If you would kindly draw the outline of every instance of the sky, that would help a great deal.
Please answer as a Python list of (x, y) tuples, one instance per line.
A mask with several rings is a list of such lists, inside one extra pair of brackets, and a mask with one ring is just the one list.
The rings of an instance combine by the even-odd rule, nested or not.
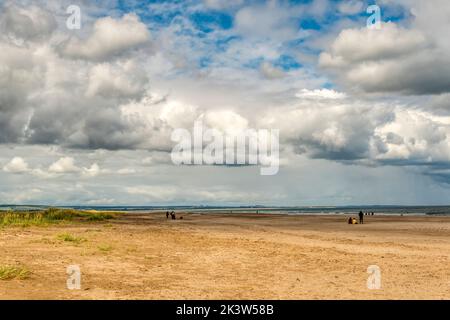
[[(443, 0), (396, 0), (360, 1), (356, 0), (254, 1), (235, 0), (161, 1), (53, 1), (0, 0), (0, 204), (91, 205), (258, 205), (297, 206), (326, 205), (449, 205), (450, 193), (450, 21), (450, 2)], [(191, 130), (198, 119), (206, 126), (225, 133), (248, 129), (279, 129), (280, 167), (277, 175), (261, 176), (258, 165), (174, 165), (171, 160), (173, 130), (181, 128)], [(367, 28), (367, 8), (376, 3), (382, 12), (380, 28)], [(80, 29), (67, 28), (67, 8), (72, 5), (80, 7), (81, 20)]]

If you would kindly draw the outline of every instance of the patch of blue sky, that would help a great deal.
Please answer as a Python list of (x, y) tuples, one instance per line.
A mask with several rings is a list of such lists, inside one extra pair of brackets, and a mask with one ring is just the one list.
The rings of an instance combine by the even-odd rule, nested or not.
[(204, 57), (201, 57), (198, 62), (200, 68), (206, 68), (210, 66), (213, 62), (212, 58), (208, 56)]
[(336, 87), (333, 83), (329, 82), (324, 82), (326, 83), (322, 84), (322, 88), (330, 90), (336, 89)]
[(281, 68), (282, 70), (287, 71), (298, 69), (302, 67), (302, 65), (293, 57), (289, 55), (283, 54), (279, 56), (279, 58), (274, 61), (273, 62), (274, 66)]
[(118, 0), (117, 3), (117, 10), (121, 11), (123, 14), (130, 13), (134, 13), (142, 17), (144, 17), (152, 14), (149, 8), (149, 4), (151, 1), (122, 0)]
[(314, 1), (312, 0), (288, 0), (287, 2), (292, 5), (309, 4), (310, 4)]
[(316, 15), (307, 11), (305, 11), (304, 15), (299, 19), (298, 23), (299, 29), (307, 30), (311, 30), (325, 32), (327, 28), (333, 25), (340, 20), (339, 14), (334, 7), (330, 7), (330, 10), (326, 11), (323, 15), (319, 16)]
[(190, 15), (190, 19), (195, 27), (203, 32), (208, 33), (218, 29), (224, 29), (226, 30), (232, 28), (233, 24), (233, 17), (225, 13), (217, 11), (209, 11), (207, 12), (196, 12)]
[(138, 14), (142, 21), (148, 25), (157, 25), (161, 27), (169, 26), (176, 17), (182, 14), (182, 12), (180, 11), (167, 11), (169, 12), (157, 13), (146, 13), (142, 12), (138, 13)]
[(122, 11), (125, 12), (133, 11), (137, 9), (138, 8), (146, 7), (150, 1), (146, 1), (128, 0), (117, 0), (116, 3), (117, 9)]
[(220, 37), (215, 40), (215, 47), (217, 51), (225, 51), (229, 46), (231, 42), (236, 41), (242, 40), (242, 37), (240, 36), (232, 35), (230, 36)]
[(399, 24), (401, 24), (405, 22), (408, 22), (413, 16), (410, 11), (405, 9), (406, 8), (396, 8), (394, 9), (381, 11), (381, 17), (382, 21), (387, 22), (393, 22)]
[(151, 27), (159, 26), (160, 27), (168, 26), (175, 17), (185, 14), (190, 4), (190, 1), (178, 1), (148, 0), (144, 1), (132, 0), (118, 0), (117, 7), (123, 14), (130, 13), (134, 13), (139, 16), (142, 21)]
[(318, 30), (322, 29), (322, 25), (317, 21), (313, 18), (308, 18), (304, 19), (301, 19), (300, 22), (299, 27), (305, 30)]

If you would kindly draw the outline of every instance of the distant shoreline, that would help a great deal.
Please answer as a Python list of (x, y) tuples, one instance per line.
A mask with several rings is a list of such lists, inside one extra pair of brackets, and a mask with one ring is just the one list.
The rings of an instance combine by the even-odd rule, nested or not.
[[(256, 214), (279, 215), (309, 215), (313, 216), (344, 215), (351, 215), (356, 214), (361, 211), (379, 216), (399, 216), (403, 215), (412, 216), (450, 216), (450, 206), (351, 206), (340, 206), (294, 207), (257, 207), (259, 206), (223, 207), (191, 206), (169, 206), (165, 207), (159, 206), (55, 206), (55, 207), (88, 211), (110, 212), (110, 211), (134, 213), (153, 213), (169, 211), (184, 212), (194, 214), (238, 214), (247, 215)], [(0, 205), (0, 212), (9, 210), (16, 211), (36, 211), (43, 210), (52, 206), (38, 205)]]

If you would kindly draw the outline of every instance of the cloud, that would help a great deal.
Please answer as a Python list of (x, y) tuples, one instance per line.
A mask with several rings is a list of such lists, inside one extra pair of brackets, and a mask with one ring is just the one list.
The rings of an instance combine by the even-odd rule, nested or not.
[(310, 157), (338, 161), (349, 161), (353, 162), (370, 157), (370, 146), (376, 127), (392, 120), (394, 116), (389, 107), (381, 106), (373, 107), (362, 101), (352, 101), (348, 99), (324, 99), (322, 95), (307, 95), (307, 99), (300, 97), (298, 101), (292, 105), (267, 112), (259, 123), (261, 127), (280, 129), (281, 144), (285, 147), (291, 147), (296, 153), (305, 154)]
[(268, 79), (277, 79), (285, 77), (285, 73), (280, 69), (274, 66), (270, 63), (265, 61), (265, 62), (262, 63), (260, 67), (260, 71), (263, 76)]
[(21, 136), (29, 118), (32, 104), (27, 99), (28, 95), (31, 91), (38, 90), (42, 88), (39, 72), (36, 72), (32, 57), (33, 51), (25, 47), (18, 47), (14, 45), (0, 42), (0, 59), (1, 63), (0, 74), (0, 143), (14, 142), (18, 142), (20, 136)]
[(403, 29), (392, 23), (383, 23), (380, 30), (367, 28), (343, 30), (332, 44), (330, 60), (325, 60), (322, 57), (322, 64), (324, 67), (342, 64), (346, 65), (363, 61), (371, 61), (384, 60), (392, 58), (398, 58), (409, 54), (411, 51), (426, 48), (427, 44), (426, 37), (418, 31), (414, 30)]
[(63, 174), (66, 173), (75, 173), (81, 170), (74, 164), (74, 159), (70, 157), (63, 157), (58, 160), (49, 166), (48, 171), (51, 173)]
[(344, 0), (339, 3), (338, 8), (339, 12), (344, 13), (342, 14), (352, 15), (357, 14), (362, 12), (364, 4), (363, 1), (357, 0)]
[(445, 118), (437, 117), (423, 111), (398, 109), (396, 113), (395, 121), (387, 123), (376, 130), (376, 135), (384, 145), (383, 152), (376, 155), (377, 160), (385, 160), (388, 162), (396, 162), (400, 164), (435, 164), (450, 163), (450, 122)]
[(152, 152), (151, 156), (143, 158), (141, 161), (142, 164), (146, 166), (153, 165), (163, 164), (167, 164), (172, 163), (171, 160), (170, 153), (166, 152)]
[(438, 94), (448, 92), (450, 87), (450, 62), (447, 49), (440, 48), (438, 43), (433, 42), (433, 38), (418, 30), (402, 28), (394, 23), (383, 23), (380, 30), (364, 28), (343, 30), (334, 41), (328, 51), (321, 54), (319, 60), (319, 65), (326, 70), (330, 71), (342, 84), (350, 89), (355, 89), (370, 92), (395, 92), (403, 94)]
[(136, 169), (132, 168), (122, 168), (117, 171), (118, 174), (123, 175), (133, 174), (136, 173)]
[(4, 6), (0, 15), (0, 28), (2, 31), (3, 35), (15, 41), (23, 41), (45, 39), (55, 30), (57, 25), (54, 16), (49, 12), (37, 6), (33, 5), (27, 7), (23, 7), (16, 5), (9, 4)]
[(78, 58), (92, 60), (104, 60), (119, 55), (128, 50), (140, 47), (150, 42), (150, 33), (145, 25), (139, 19), (137, 15), (133, 14), (125, 14), (122, 18), (116, 19), (109, 17), (101, 18), (95, 22), (92, 34), (86, 39), (71, 38), (69, 42), (63, 47), (63, 53), (67, 56), (73, 58)]
[(244, 2), (244, 0), (230, 0), (226, 1), (220, 0), (203, 0), (204, 3), (207, 8), (209, 8), (217, 10), (226, 9), (232, 7), (236, 7), (243, 4)]
[[(79, 174), (84, 177), (95, 177), (101, 174), (106, 174), (111, 172), (106, 169), (101, 169), (97, 163), (93, 163), (90, 167), (78, 167), (75, 163), (74, 157), (63, 157), (52, 163), (47, 169), (43, 169), (40, 167), (31, 168), (23, 158), (19, 157), (15, 157), (2, 168), (4, 172), (16, 174), (24, 174), (26, 173), (36, 177), (44, 179), (51, 178), (55, 178), (62, 175), (75, 174)], [(126, 174), (119, 170), (119, 174)]]
[(89, 70), (89, 81), (86, 95), (92, 97), (98, 95), (106, 97), (127, 98), (138, 98), (144, 94), (148, 80), (146, 76), (139, 67), (140, 66), (130, 60), (124, 63), (114, 64), (115, 65), (105, 63), (96, 65)]
[(246, 118), (235, 112), (231, 110), (213, 110), (207, 111), (204, 115), (204, 123), (207, 127), (216, 129), (228, 134), (232, 135), (235, 133), (240, 132), (248, 128), (249, 122)]
[(83, 175), (90, 177), (94, 177), (100, 174), (102, 171), (97, 163), (95, 163), (90, 166), (92, 167), (87, 168), (83, 168)]
[(299, 16), (300, 12), (300, 8), (294, 7), (282, 6), (276, 1), (269, 1), (264, 5), (255, 5), (242, 8), (235, 14), (235, 29), (238, 33), (250, 38), (275, 39), (278, 41), (284, 41), (295, 38), (299, 35), (299, 32), (296, 24), (296, 20)]
[(147, 186), (126, 187), (126, 192), (131, 195), (136, 195), (143, 196), (152, 201), (156, 201), (167, 202), (176, 200), (179, 201), (186, 201), (193, 202), (197, 201), (202, 203), (206, 201), (211, 202), (237, 202), (245, 200), (246, 201), (254, 201), (262, 198), (257, 192), (247, 192), (239, 191), (239, 192), (227, 190), (216, 190), (216, 188), (209, 190), (203, 190), (199, 189), (193, 190), (187, 190), (183, 188), (172, 186)]
[(303, 89), (298, 93), (297, 92), (296, 97), (300, 98), (323, 99), (342, 99), (346, 98), (346, 94), (341, 92), (338, 92), (334, 90), (326, 89), (315, 89), (313, 90)]
[(432, 98), (424, 107), (424, 109), (435, 114), (443, 116), (449, 116), (450, 114), (450, 94), (441, 94), (443, 95), (433, 96)]
[(313, 0), (309, 6), (308, 7), (308, 13), (310, 14), (317, 19), (321, 20), (326, 14), (331, 6), (331, 4), (329, 0)]
[(88, 200), (87, 199), (86, 204), (91, 205), (99, 206), (112, 205), (116, 204), (116, 199), (112, 198), (101, 198), (99, 199), (94, 199)]
[(10, 173), (25, 173), (29, 171), (30, 170), (27, 163), (23, 158), (19, 157), (14, 157), (10, 162), (3, 167), (3, 171)]
[(284, 149), (290, 149), (299, 154), (304, 154), (311, 158), (343, 162), (349, 164), (355, 164), (375, 166), (391, 165), (406, 166), (422, 166), (425, 171), (437, 166), (450, 166), (450, 119), (445, 115), (438, 115), (432, 112), (400, 104), (396, 105), (381, 103), (374, 105), (372, 101), (351, 98), (334, 91), (310, 90), (302, 90), (297, 102), (289, 105), (266, 112), (259, 123), (261, 127), (273, 128), (278, 127), (281, 133), (281, 144)]
[(7, 199), (8, 199), (8, 203), (18, 204), (29, 203), (32, 201), (37, 201), (42, 195), (42, 190), (39, 188), (28, 188), (26, 189), (15, 190), (12, 192), (0, 192), (0, 198)]

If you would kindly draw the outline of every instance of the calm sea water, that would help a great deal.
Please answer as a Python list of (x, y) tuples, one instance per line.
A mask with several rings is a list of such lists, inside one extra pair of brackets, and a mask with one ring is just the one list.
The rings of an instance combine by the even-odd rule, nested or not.
[[(62, 206), (65, 208), (72, 208), (82, 210), (115, 211), (140, 212), (146, 212), (171, 210), (198, 213), (214, 212), (221, 213), (256, 213), (279, 214), (288, 214), (292, 215), (305, 214), (316, 214), (320, 215), (335, 214), (351, 214), (358, 213), (360, 210), (364, 212), (374, 212), (375, 215), (402, 215), (450, 215), (450, 206), (363, 206), (315, 207), (264, 207), (260, 206), (252, 207), (231, 207), (209, 206)], [(27, 206), (5, 205), (0, 205), (0, 210), (40, 210), (48, 206)]]

